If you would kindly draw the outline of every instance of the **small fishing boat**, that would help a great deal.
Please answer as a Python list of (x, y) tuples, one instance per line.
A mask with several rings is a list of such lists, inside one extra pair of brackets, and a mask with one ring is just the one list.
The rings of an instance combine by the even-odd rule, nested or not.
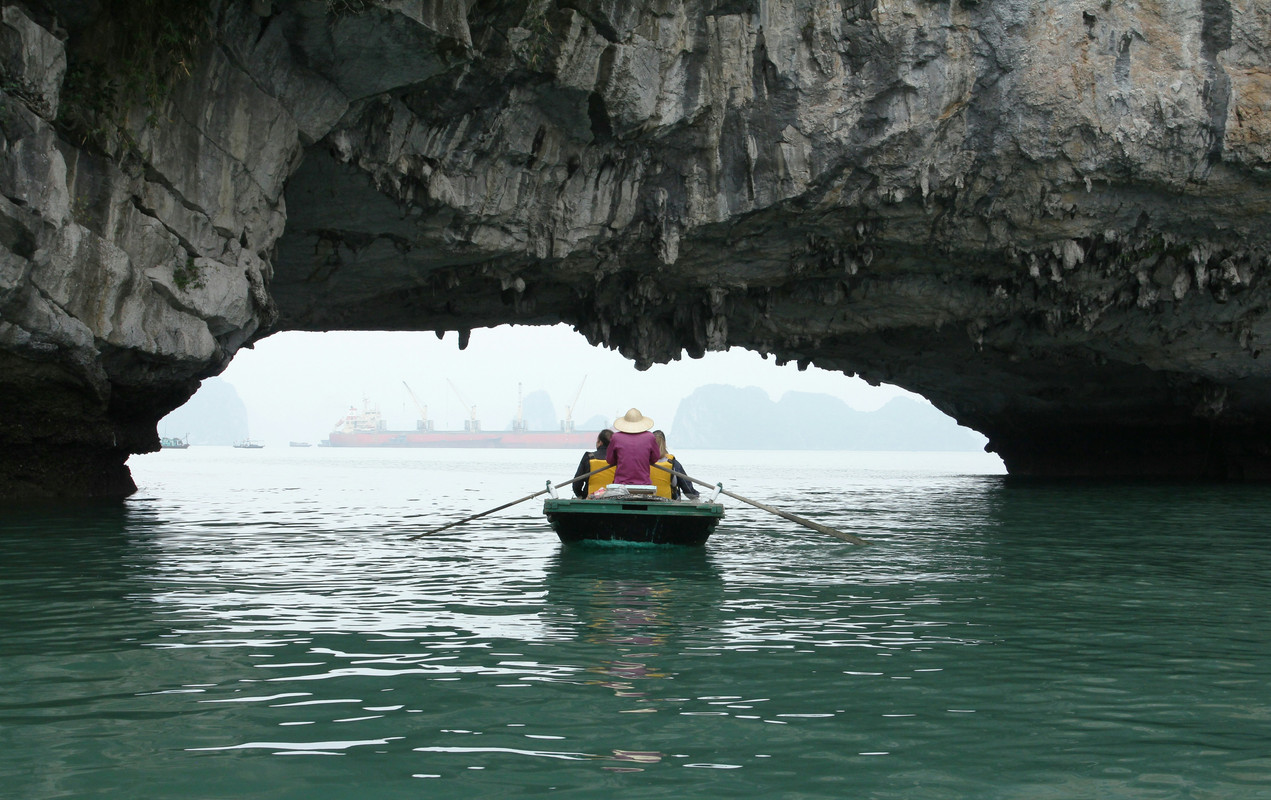
[(253, 440), (248, 437), (243, 440), (233, 444), (233, 447), (239, 449), (263, 449), (265, 445), (259, 442)]
[(188, 437), (161, 437), (160, 440), (161, 449), (188, 449), (189, 446)]
[(638, 491), (620, 491), (594, 499), (551, 498), (544, 501), (544, 514), (563, 543), (572, 544), (587, 542), (618, 542), (696, 546), (703, 546), (724, 515), (723, 506), (717, 503), (668, 500), (653, 495), (654, 486), (625, 488)]
[[(586, 499), (565, 499), (557, 497), (556, 490), (591, 475), (587, 474), (557, 484), (547, 481), (545, 489), (476, 514), (409, 536), (411, 540), (435, 535), (454, 527), (502, 510), (545, 494), (551, 496), (544, 504), (544, 513), (563, 543), (611, 543), (703, 545), (724, 515), (724, 508), (713, 501), (722, 494), (811, 529), (853, 544), (864, 545), (869, 543), (856, 536), (725, 490), (722, 483), (715, 484), (715, 492), (705, 501), (670, 500), (656, 495), (658, 487), (651, 485), (610, 485)], [(711, 484), (689, 477), (693, 483), (707, 486)], [(600, 467), (593, 474), (603, 473), (608, 467)]]

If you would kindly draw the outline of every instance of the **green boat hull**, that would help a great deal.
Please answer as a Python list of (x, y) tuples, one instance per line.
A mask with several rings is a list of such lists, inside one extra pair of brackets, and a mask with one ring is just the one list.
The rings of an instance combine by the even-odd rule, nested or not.
[(631, 499), (561, 499), (547, 499), (544, 504), (544, 514), (563, 543), (570, 544), (589, 542), (621, 542), (692, 546), (703, 546), (725, 513), (720, 504)]

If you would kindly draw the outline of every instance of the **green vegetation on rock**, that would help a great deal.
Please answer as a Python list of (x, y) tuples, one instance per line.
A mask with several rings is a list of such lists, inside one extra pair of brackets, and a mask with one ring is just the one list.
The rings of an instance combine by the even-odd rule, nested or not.
[(196, 52), (210, 37), (212, 7), (208, 0), (103, 0), (101, 13), (91, 25), (72, 34), (67, 44), (68, 65), (57, 123), (64, 134), (80, 145), (92, 144), (115, 156), (131, 150), (134, 140), (127, 123), (133, 109), (146, 109), (146, 125), (158, 123), (159, 112), (177, 83), (191, 74)]

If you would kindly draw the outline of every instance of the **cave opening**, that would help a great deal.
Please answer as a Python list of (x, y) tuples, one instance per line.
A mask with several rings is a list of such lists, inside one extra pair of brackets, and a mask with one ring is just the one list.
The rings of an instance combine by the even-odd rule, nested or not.
[(959, 425), (919, 396), (890, 385), (871, 386), (863, 380), (813, 367), (783, 366), (741, 347), (641, 369), (615, 351), (593, 346), (567, 326), (502, 326), (472, 331), (462, 350), (458, 333), (355, 331), (277, 333), (240, 352), (221, 376), (206, 381), (193, 398), (159, 422), (159, 436), (200, 445), (228, 445), (248, 438), (267, 445), (324, 444), (350, 415), (373, 412), (387, 431), (597, 431), (634, 405), (653, 418), (678, 447), (716, 449), (983, 451), (984, 437)]

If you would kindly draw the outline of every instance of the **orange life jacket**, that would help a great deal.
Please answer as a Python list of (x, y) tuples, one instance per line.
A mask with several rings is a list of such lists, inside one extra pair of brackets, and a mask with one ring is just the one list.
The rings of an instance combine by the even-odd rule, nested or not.
[(664, 458), (655, 465), (650, 467), (650, 483), (656, 487), (656, 495), (667, 499), (672, 499), (672, 474), (664, 469), (660, 469), (659, 466), (668, 469), (673, 468), (671, 463)]
[[(613, 465), (608, 465), (610, 468), (599, 473), (592, 475), (588, 478), (587, 492), (587, 496), (605, 487), (614, 481), (616, 467)], [(589, 462), (589, 471), (593, 471), (604, 467), (608, 464), (605, 460), (592, 458)]]

